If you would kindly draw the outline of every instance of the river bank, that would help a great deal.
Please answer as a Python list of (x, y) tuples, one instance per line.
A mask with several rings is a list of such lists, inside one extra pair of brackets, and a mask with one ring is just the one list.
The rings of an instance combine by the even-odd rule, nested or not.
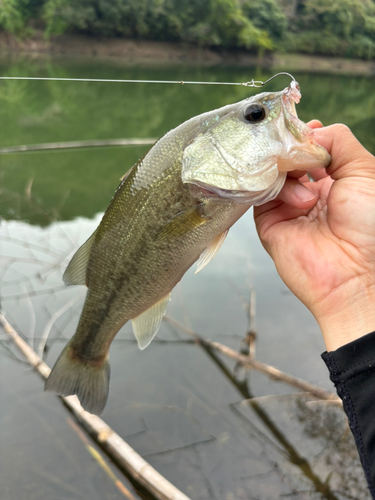
[(260, 57), (250, 52), (237, 50), (215, 50), (184, 44), (131, 40), (116, 38), (97, 38), (81, 35), (64, 35), (46, 40), (41, 32), (36, 31), (31, 38), (19, 39), (4, 32), (0, 33), (0, 53), (2, 58), (12, 58), (21, 55), (32, 58), (61, 57), (65, 56), (81, 58), (90, 58), (122, 65), (169, 65), (214, 66), (220, 65), (245, 67), (250, 66), (261, 66), (271, 70), (280, 71), (296, 71), (359, 75), (375, 76), (375, 61), (368, 61), (352, 59), (322, 57), (313, 55), (273, 53)]

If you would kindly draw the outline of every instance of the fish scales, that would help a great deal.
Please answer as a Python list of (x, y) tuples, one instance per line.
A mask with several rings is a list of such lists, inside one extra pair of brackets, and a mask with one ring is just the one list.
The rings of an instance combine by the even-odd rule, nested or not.
[(215, 255), (231, 226), (254, 204), (259, 204), (275, 198), (284, 184), (287, 170), (298, 169), (303, 164), (306, 170), (329, 165), (329, 155), (313, 141), (311, 130), (297, 118), (293, 103), (299, 100), (299, 90), (294, 82), (282, 92), (261, 94), (190, 119), (161, 138), (123, 179), (93, 236), (75, 254), (64, 275), (66, 284), (87, 284), (88, 291), (76, 332), (58, 359), (46, 384), (46, 389), (53, 390), (65, 395), (77, 394), (84, 408), (95, 413), (101, 413), (107, 400), (109, 380), (108, 352), (112, 341), (119, 330), (127, 321), (132, 320), (133, 329), (141, 350), (148, 345), (158, 330), (172, 290), (185, 273), (201, 255), (199, 270)]
[[(177, 249), (173, 238), (155, 241), (159, 230), (176, 216), (203, 203), (191, 196), (188, 187), (181, 182), (181, 169), (182, 153), (177, 161), (167, 162), (173, 153), (164, 145), (161, 152), (156, 151), (147, 158), (147, 164), (140, 162), (117, 191), (106, 213), (95, 237), (95, 246), (91, 252), (87, 270), (87, 284), (89, 289), (73, 345), (82, 357), (93, 359), (104, 356), (113, 337), (125, 322), (138, 315), (170, 291), (181, 278), (188, 268), (196, 261), (211, 239), (222, 232), (238, 218), (249, 207), (236, 204), (230, 200), (207, 199), (203, 201), (205, 214), (208, 219), (206, 223), (180, 236)], [(147, 169), (152, 170), (157, 161), (165, 167), (164, 176), (147, 183)], [(133, 189), (138, 183), (138, 169), (142, 169), (143, 188)], [(163, 281), (155, 283), (155, 276), (163, 274)], [(179, 265), (183, 256), (185, 261), (184, 266)], [(137, 293), (142, 288), (142, 297)], [(176, 149), (173, 143), (170, 148)]]

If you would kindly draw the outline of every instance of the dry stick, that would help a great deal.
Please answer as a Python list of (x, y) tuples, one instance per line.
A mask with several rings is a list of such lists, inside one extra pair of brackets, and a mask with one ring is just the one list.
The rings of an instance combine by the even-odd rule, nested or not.
[(85, 433), (81, 429), (73, 420), (72, 418), (68, 417), (67, 422), (73, 429), (77, 434), (85, 445), (87, 450), (100, 466), (118, 489), (128, 500), (136, 500), (132, 493), (129, 490), (116, 476), (112, 470), (108, 465), (104, 459), (101, 453), (91, 445), (89, 440)]
[(46, 143), (27, 145), (23, 145), (0, 148), (0, 154), (4, 154), (21, 152), (45, 150), (64, 149), (87, 147), (119, 146), (153, 145), (157, 139), (153, 138), (146, 138), (144, 139), (120, 139), (98, 140), (72, 141), (66, 142)]
[[(93, 436), (107, 453), (125, 469), (129, 475), (150, 492), (159, 500), (191, 500), (187, 496), (180, 491), (168, 481), (150, 465), (116, 433), (101, 419), (97, 416), (85, 411), (81, 406), (76, 396), (61, 397), (65, 403), (85, 425)], [(0, 315), (0, 325), (14, 342), (29, 362), (45, 380), (49, 375), (51, 370), (48, 366), (18, 334), (1, 313)]]
[(340, 401), (336, 395), (317, 386), (309, 383), (301, 379), (288, 374), (270, 365), (265, 364), (255, 360), (252, 357), (241, 354), (234, 350), (220, 343), (205, 339), (201, 337), (194, 331), (175, 320), (167, 316), (164, 316), (164, 320), (173, 326), (181, 330), (194, 337), (197, 343), (207, 347), (215, 349), (240, 363), (248, 369), (254, 369), (264, 373), (276, 380), (282, 381), (299, 389), (305, 392), (308, 392), (318, 399)]

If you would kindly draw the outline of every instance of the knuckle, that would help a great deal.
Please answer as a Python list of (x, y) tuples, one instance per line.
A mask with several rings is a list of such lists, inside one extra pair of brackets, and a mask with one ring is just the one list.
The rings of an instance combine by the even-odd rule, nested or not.
[(334, 125), (335, 128), (337, 133), (338, 133), (341, 135), (348, 135), (353, 136), (353, 134), (349, 127), (346, 125), (342, 123), (338, 123)]

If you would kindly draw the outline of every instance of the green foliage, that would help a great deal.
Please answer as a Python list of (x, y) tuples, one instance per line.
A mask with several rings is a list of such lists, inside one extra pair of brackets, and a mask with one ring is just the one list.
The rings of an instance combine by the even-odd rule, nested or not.
[(0, 26), (10, 33), (17, 34), (21, 32), (25, 26), (26, 22), (24, 11), (22, 3), (17, 0), (2, 0), (0, 4)]
[(19, 35), (27, 34), (36, 21), (43, 26), (46, 37), (69, 32), (79, 32), (93, 36), (120, 37), (140, 39), (187, 42), (203, 46), (237, 48), (256, 50), (279, 50), (371, 59), (375, 58), (375, 0), (296, 0), (292, 3), (288, 0), (0, 0), (0, 29)]
[(59, 0), (46, 0), (44, 11), (44, 18), (47, 24), (47, 34), (56, 34), (61, 33), (62, 29), (82, 32), (96, 36), (106, 36), (110, 37), (121, 36), (136, 38), (165, 39), (178, 39), (179, 22), (173, 12), (173, 2), (168, 0)]
[(82, 29), (86, 28), (87, 19), (92, 15), (92, 12), (82, 12), (82, 8), (77, 11), (79, 12), (75, 12), (72, 4), (67, 0), (49, 0), (44, 4), (43, 14), (43, 18), (46, 24), (45, 33), (48, 38), (51, 35), (59, 35), (78, 26)]
[(34, 17), (38, 17), (42, 6), (45, 0), (0, 0), (0, 26), (6, 31), (18, 35), (25, 35), (29, 33), (28, 22)]
[(66, 29), (79, 31), (98, 36), (122, 36), (136, 38), (173, 41), (185, 41), (202, 45), (220, 46), (255, 47), (272, 48), (272, 43), (266, 31), (256, 27), (243, 12), (237, 0), (136, 0), (66, 0), (47, 0), (44, 9), (44, 16), (47, 34), (59, 34)]
[(286, 50), (293, 48), (304, 52), (341, 56), (358, 57), (370, 59), (375, 57), (375, 3), (371, 0), (300, 0), (296, 16), (290, 22), (291, 33), (286, 38), (284, 46)]
[(375, 14), (375, 5), (371, 2), (364, 0), (330, 0), (328, 3), (327, 0), (306, 0), (305, 7), (305, 15), (309, 25), (310, 29), (321, 30), (326, 33), (329, 32), (344, 39), (348, 38), (355, 33), (364, 30), (365, 20), (368, 15)]
[(283, 37), (287, 29), (288, 23), (287, 17), (276, 0), (244, 0), (242, 7), (244, 13), (253, 23), (256, 27), (268, 33), (271, 39), (277, 42)]
[(215, 45), (227, 47), (233, 46), (250, 48), (253, 47), (272, 48), (272, 43), (266, 32), (256, 28), (249, 18), (245, 16), (237, 0), (212, 0), (207, 3), (207, 12), (204, 22), (199, 23), (207, 29), (201, 31), (201, 36), (195, 41), (208, 45)]

